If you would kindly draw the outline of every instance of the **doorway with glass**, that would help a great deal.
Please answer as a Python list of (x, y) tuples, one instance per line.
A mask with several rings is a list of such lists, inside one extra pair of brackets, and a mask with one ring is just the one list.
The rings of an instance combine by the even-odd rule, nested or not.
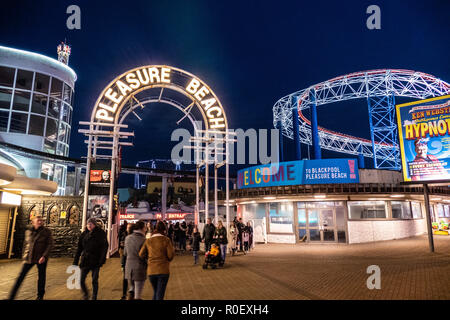
[(319, 243), (346, 243), (346, 228), (345, 209), (342, 202), (297, 202), (297, 223), (298, 239), (300, 242)]

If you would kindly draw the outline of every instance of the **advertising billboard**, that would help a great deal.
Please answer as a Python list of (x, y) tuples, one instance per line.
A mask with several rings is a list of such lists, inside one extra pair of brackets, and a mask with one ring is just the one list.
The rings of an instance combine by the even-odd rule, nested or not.
[(109, 196), (99, 195), (89, 195), (88, 198), (88, 204), (87, 219), (92, 218), (94, 218), (102, 222), (104, 228), (106, 228), (107, 223), (108, 219), (109, 205)]
[(450, 180), (450, 95), (449, 95), (402, 104), (396, 105), (397, 118), (402, 165), (404, 181), (423, 181)]
[(91, 185), (95, 186), (104, 187), (109, 187), (111, 180), (111, 170), (95, 169), (91, 170), (90, 171), (90, 181)]
[(303, 160), (277, 163), (251, 167), (244, 169), (238, 171), (238, 189), (260, 187), (310, 184), (354, 183), (359, 183), (359, 177), (357, 163), (357, 159), (323, 159), (321, 160)]

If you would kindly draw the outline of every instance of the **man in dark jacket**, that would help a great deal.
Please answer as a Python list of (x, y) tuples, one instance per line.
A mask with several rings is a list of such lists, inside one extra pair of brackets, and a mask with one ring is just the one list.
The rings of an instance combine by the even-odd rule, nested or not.
[(192, 241), (191, 246), (193, 252), (194, 260), (194, 264), (197, 264), (198, 262), (198, 252), (200, 249), (201, 236), (198, 230), (197, 226), (196, 225), (193, 229), (193, 231), (191, 241)]
[(238, 231), (238, 240), (240, 244), (239, 245), (240, 251), (244, 251), (243, 248), (243, 234), (245, 226), (242, 221), (242, 217), (241, 219), (240, 217), (236, 224), (236, 227)]
[(179, 228), (178, 233), (179, 246), (180, 250), (186, 251), (186, 240), (187, 226), (185, 221), (184, 221), (180, 224)]
[(47, 263), (51, 249), (53, 245), (53, 240), (51, 232), (49, 229), (43, 226), (43, 220), (41, 216), (36, 216), (32, 221), (32, 228), (26, 230), (25, 235), (24, 247), (22, 252), (23, 264), (22, 269), (10, 294), (9, 300), (14, 299), (25, 277), (31, 268), (35, 265), (37, 265), (38, 271), (38, 289), (37, 300), (42, 300), (45, 293), (46, 271)]
[(215, 231), (215, 226), (211, 223), (211, 219), (209, 218), (207, 219), (207, 223), (204, 227), (203, 231), (202, 240), (204, 240), (205, 246), (205, 252), (208, 252), (210, 249), (213, 238)]
[(97, 222), (95, 218), (90, 218), (87, 223), (87, 229), (80, 235), (77, 252), (75, 256), (73, 264), (75, 265), (79, 265), (81, 269), (81, 274), (80, 285), (83, 292), (83, 299), (88, 300), (89, 296), (86, 288), (85, 281), (89, 271), (92, 271), (92, 280), (93, 292), (92, 299), (96, 301), (98, 290), (98, 281), (100, 268), (106, 261), (106, 256), (108, 248), (108, 244), (106, 234), (104, 230), (97, 226)]

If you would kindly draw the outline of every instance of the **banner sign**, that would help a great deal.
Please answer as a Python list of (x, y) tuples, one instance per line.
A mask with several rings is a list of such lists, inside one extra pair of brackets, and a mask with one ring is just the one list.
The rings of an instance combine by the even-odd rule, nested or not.
[[(187, 214), (188, 215), (193, 213), (183, 213), (179, 212), (181, 213), (166, 213), (166, 219), (169, 220), (180, 220), (185, 218)], [(163, 219), (163, 214), (161, 213), (156, 213), (155, 217), (157, 218), (155, 219)]]
[(91, 185), (95, 186), (104, 187), (108, 187), (110, 186), (111, 178), (111, 170), (105, 170), (101, 169), (99, 170), (90, 170), (90, 181)]
[(303, 160), (270, 164), (252, 167), (238, 171), (238, 189), (260, 187), (310, 184), (354, 183), (359, 183), (359, 177), (357, 163), (357, 159), (324, 159), (322, 160)]
[(135, 214), (120, 214), (119, 217), (121, 219), (135, 219)]
[(98, 221), (102, 222), (104, 227), (106, 228), (107, 223), (108, 219), (109, 205), (109, 196), (99, 195), (89, 195), (88, 198), (87, 221), (90, 218), (94, 218)]
[(439, 97), (402, 104), (396, 106), (398, 128), (404, 181), (415, 181), (446, 180), (450, 180), (450, 95)]

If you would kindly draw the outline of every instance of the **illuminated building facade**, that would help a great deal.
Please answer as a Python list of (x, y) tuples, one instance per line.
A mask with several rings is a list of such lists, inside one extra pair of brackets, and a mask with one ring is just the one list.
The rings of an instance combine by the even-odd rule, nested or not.
[[(77, 77), (74, 71), (67, 65), (70, 47), (62, 43), (58, 48), (58, 60), (36, 53), (0, 46), (0, 141), (6, 143), (54, 155), (67, 157), (69, 153), (69, 146), (73, 109), (74, 86)], [(55, 194), (64, 195), (67, 176), (67, 166), (13, 153), (4, 148), (0, 148), (0, 162), (11, 165), (17, 168), (18, 173), (34, 178), (40, 178), (54, 181), (58, 183), (58, 190)]]

